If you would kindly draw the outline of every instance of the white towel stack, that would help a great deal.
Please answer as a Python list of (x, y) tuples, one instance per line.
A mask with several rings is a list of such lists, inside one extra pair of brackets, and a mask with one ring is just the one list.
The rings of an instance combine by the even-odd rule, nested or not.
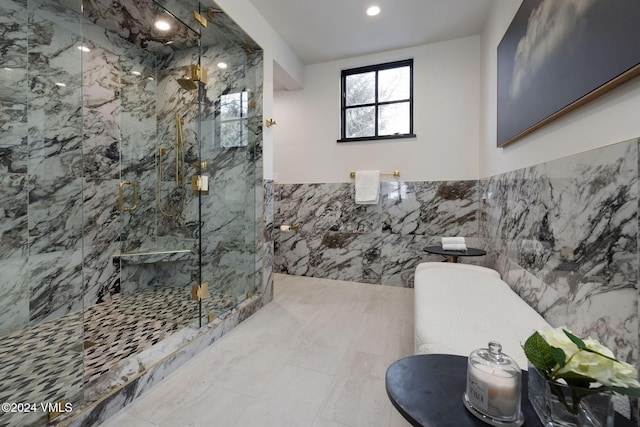
[(442, 247), (443, 250), (462, 251), (466, 251), (467, 249), (464, 237), (441, 237)]
[(377, 204), (379, 200), (380, 188), (380, 171), (376, 170), (368, 171), (356, 171), (355, 176), (355, 204)]

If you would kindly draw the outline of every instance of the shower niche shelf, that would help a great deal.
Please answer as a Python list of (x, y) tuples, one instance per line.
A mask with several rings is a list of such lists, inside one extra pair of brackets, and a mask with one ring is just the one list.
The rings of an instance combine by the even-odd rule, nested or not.
[(114, 263), (121, 261), (125, 263), (136, 264), (149, 264), (163, 262), (185, 261), (190, 259), (194, 253), (188, 249), (146, 249), (138, 251), (114, 254), (112, 258)]

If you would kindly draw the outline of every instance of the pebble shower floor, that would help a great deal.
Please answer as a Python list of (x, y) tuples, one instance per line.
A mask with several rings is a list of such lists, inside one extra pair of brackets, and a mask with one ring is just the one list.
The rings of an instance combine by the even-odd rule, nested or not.
[[(198, 306), (191, 298), (191, 288), (166, 287), (123, 296), (91, 307), (84, 311), (84, 322), (77, 312), (0, 338), (0, 402), (56, 402), (62, 399), (68, 401), (81, 398), (83, 388), (99, 378), (120, 362), (149, 348), (194, 321), (198, 319)], [(237, 298), (228, 295), (213, 293), (203, 301), (203, 313), (222, 313), (236, 306)], [(15, 425), (8, 413), (0, 417), (0, 426)]]

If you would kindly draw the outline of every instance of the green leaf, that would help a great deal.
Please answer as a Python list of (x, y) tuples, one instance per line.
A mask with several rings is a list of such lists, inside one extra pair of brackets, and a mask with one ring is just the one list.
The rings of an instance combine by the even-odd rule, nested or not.
[(624, 395), (636, 398), (640, 398), (640, 388), (625, 387), (607, 386), (602, 386), (601, 388), (605, 390), (609, 390)]
[(561, 349), (556, 347), (550, 346), (549, 345), (551, 353), (555, 361), (560, 368), (564, 367), (566, 363), (566, 356), (565, 352)]
[(587, 347), (583, 340), (564, 329), (563, 330), (563, 331), (568, 338), (581, 350), (587, 350)]
[(555, 375), (555, 379), (561, 378), (565, 379), (568, 385), (580, 387), (585, 388), (589, 388), (591, 382), (597, 382), (597, 380), (593, 378), (589, 377), (570, 371), (571, 372), (566, 372)]
[(523, 347), (524, 352), (529, 361), (535, 366), (538, 371), (548, 376), (549, 372), (555, 367), (556, 361), (552, 353), (551, 347), (537, 331), (536, 331), (527, 339)]

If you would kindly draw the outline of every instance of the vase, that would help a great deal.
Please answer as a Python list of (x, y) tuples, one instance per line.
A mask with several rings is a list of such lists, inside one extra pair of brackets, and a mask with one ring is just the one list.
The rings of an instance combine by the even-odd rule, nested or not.
[(529, 364), (528, 373), (528, 391), (529, 399), (542, 424), (546, 427), (613, 427), (615, 411), (611, 392), (605, 391), (595, 392), (591, 389), (571, 386), (557, 382), (548, 380), (538, 372), (535, 367)]

